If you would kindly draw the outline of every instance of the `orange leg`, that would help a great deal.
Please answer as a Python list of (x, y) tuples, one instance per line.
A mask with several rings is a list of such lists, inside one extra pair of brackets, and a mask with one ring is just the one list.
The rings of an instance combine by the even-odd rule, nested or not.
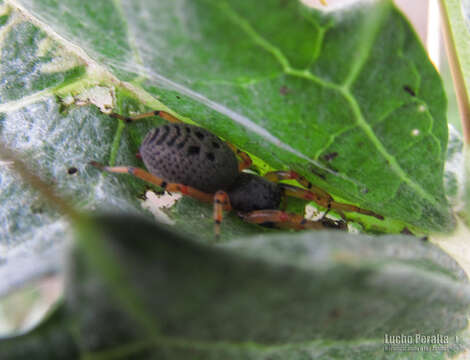
[(327, 213), (331, 209), (333, 209), (340, 213), (344, 218), (342, 211), (349, 211), (375, 217), (381, 220), (385, 219), (382, 216), (371, 211), (363, 209), (353, 205), (336, 202), (334, 200), (327, 192), (314, 185), (305, 178), (293, 171), (276, 171), (265, 174), (265, 178), (273, 182), (277, 182), (284, 180), (294, 179), (300, 184), (308, 189), (308, 190), (287, 185), (282, 185), (285, 191), (285, 195), (314, 201), (321, 206), (327, 209)]
[(220, 225), (223, 219), (223, 211), (230, 211), (231, 209), (230, 201), (228, 195), (225, 191), (217, 191), (214, 197), (214, 207), (215, 237), (217, 241), (220, 236)]
[(161, 187), (169, 192), (178, 192), (184, 195), (190, 196), (204, 202), (212, 202), (213, 198), (213, 194), (206, 193), (191, 187), (182, 184), (174, 183), (169, 183), (162, 179), (154, 175), (153, 175), (142, 169), (134, 167), (122, 166), (111, 167), (103, 165), (94, 161), (89, 164), (101, 170), (111, 173), (123, 173), (132, 175), (140, 179), (150, 183)]
[(144, 113), (130, 117), (127, 117), (116, 113), (112, 113), (109, 115), (113, 118), (116, 118), (128, 123), (146, 118), (148, 118), (154, 116), (158, 116), (168, 121), (169, 122), (175, 123), (179, 123), (183, 122), (181, 121), (172, 115), (164, 111), (155, 110), (157, 111), (153, 111), (145, 113)]
[(227, 144), (237, 156), (239, 156), (241, 160), (241, 162), (239, 162), (239, 171), (241, 171), (245, 169), (250, 168), (252, 164), (252, 161), (250, 157), (247, 153), (240, 150), (237, 147), (230, 143), (226, 142)]
[(257, 210), (246, 213), (239, 213), (243, 220), (248, 222), (257, 224), (272, 223), (282, 226), (298, 230), (307, 229), (316, 229), (318, 230), (330, 228), (345, 229), (345, 223), (341, 222), (337, 222), (329, 219), (317, 221), (311, 221), (306, 219), (300, 215), (286, 212), (279, 210)]
[(264, 177), (270, 181), (277, 183), (283, 180), (296, 180), (300, 184), (305, 187), (309, 190), (321, 196), (326, 198), (331, 197), (327, 192), (309, 182), (306, 178), (299, 174), (293, 171), (276, 171), (270, 172), (265, 174)]
[(383, 216), (375, 213), (371, 211), (363, 209), (353, 205), (341, 203), (334, 201), (332, 197), (328, 193), (326, 197), (313, 191), (309, 191), (301, 188), (285, 184), (280, 184), (283, 190), (285, 195), (298, 198), (314, 201), (321, 206), (327, 209), (327, 213), (331, 209), (337, 211), (344, 219), (343, 211), (355, 212), (366, 215), (376, 217), (377, 219), (384, 220)]

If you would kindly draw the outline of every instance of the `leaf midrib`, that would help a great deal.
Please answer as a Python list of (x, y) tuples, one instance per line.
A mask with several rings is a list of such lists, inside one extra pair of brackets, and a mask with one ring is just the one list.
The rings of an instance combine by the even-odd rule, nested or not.
[(291, 66), (290, 62), (280, 49), (258, 34), (255, 29), (232, 8), (226, 1), (222, 2), (212, 2), (210, 3), (220, 9), (233, 23), (241, 28), (248, 36), (251, 40), (273, 56), (280, 64), (283, 70), (286, 74), (309, 80), (319, 85), (336, 91), (343, 96), (350, 106), (355, 119), (356, 124), (365, 134), (374, 145), (387, 162), (394, 173), (405, 183), (423, 198), (427, 200), (434, 205), (437, 205), (437, 200), (417, 183), (407, 176), (406, 172), (400, 166), (394, 156), (389, 153), (373, 131), (370, 125), (366, 122), (359, 105), (353, 94), (351, 92), (350, 88), (368, 57), (369, 51), (376, 39), (380, 25), (385, 20), (385, 13), (389, 13), (392, 8), (390, 4), (387, 8), (387, 11), (382, 10), (381, 19), (375, 23), (375, 33), (367, 37), (368, 42), (361, 42), (362, 45), (358, 52), (351, 67), (350, 74), (347, 76), (344, 84), (337, 84), (323, 79), (317, 76), (307, 69), (297, 69)]
[[(385, 148), (364, 118), (358, 103), (348, 87), (324, 80), (316, 76), (308, 70), (294, 68), (279, 48), (272, 44), (257, 33), (249, 23), (244, 19), (226, 2), (209, 2), (220, 9), (231, 21), (242, 29), (252, 41), (275, 57), (286, 74), (309, 80), (338, 92), (343, 96), (350, 106), (356, 121), (356, 125), (362, 130), (388, 163), (393, 172), (405, 183), (418, 194), (432, 204), (437, 205), (437, 200), (418, 184), (408, 177), (396, 160)], [(282, 141), (249, 119), (220, 104), (209, 99), (187, 88), (188, 96), (207, 105), (260, 135), (265, 137), (270, 142), (326, 171), (331, 172), (329, 169), (315, 159), (310, 158), (301, 152)], [(108, 70), (97, 64), (75, 45), (66, 40), (40, 21), (35, 18), (25, 9), (15, 1), (11, 0), (10, 3), (30, 18), (46, 32), (66, 46), (72, 52), (89, 64), (93, 63), (95, 67), (103, 68), (107, 78), (113, 82), (123, 83), (115, 78)], [(159, 74), (151, 72), (164, 83), (180, 91), (185, 87), (170, 80)], [(357, 180), (350, 178), (344, 174), (331, 173), (353, 183), (357, 185)], [(364, 62), (367, 57), (358, 55), (356, 61), (360, 60)], [(133, 47), (134, 56), (138, 57), (137, 48)], [(365, 44), (361, 49), (364, 53), (369, 45)], [(147, 97), (155, 98), (140, 88), (140, 92), (145, 92)], [(375, 36), (369, 36), (370, 42), (375, 41)], [(120, 0), (115, 0), (119, 6)], [(149, 76), (148, 70), (144, 75)], [(121, 11), (121, 16), (126, 16)]]

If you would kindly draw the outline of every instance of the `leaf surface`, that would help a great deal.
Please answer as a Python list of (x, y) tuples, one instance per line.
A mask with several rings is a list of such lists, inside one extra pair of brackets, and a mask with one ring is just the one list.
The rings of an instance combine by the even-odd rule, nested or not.
[[(143, 166), (134, 156), (145, 133), (161, 121), (151, 120), (126, 127), (101, 114), (84, 93), (99, 88), (109, 93), (117, 110), (123, 113), (141, 112), (149, 108), (170, 110), (185, 120), (197, 122), (253, 154), (273, 168), (296, 170), (334, 195), (387, 216), (389, 221), (362, 220), (373, 230), (400, 231), (404, 225), (427, 231), (447, 229), (452, 223), (442, 189), (442, 172), (446, 145), (445, 100), (439, 78), (406, 21), (388, 1), (369, 7), (357, 7), (331, 14), (309, 9), (295, 1), (267, 1), (263, 3), (247, 1), (90, 1), (20, 0), (1, 4), (0, 27), (1, 34), (0, 139), (22, 153), (44, 179), (54, 185), (77, 206), (89, 210), (119, 209), (144, 214), (137, 199), (146, 190), (142, 183), (125, 176), (104, 176), (85, 165), (91, 160), (117, 164)], [(67, 223), (2, 164), (0, 170), (0, 259), (1, 293), (32, 277), (61, 269), (58, 260), (65, 239), (70, 237)], [(178, 228), (198, 234), (207, 241), (212, 238), (211, 207), (189, 199), (183, 199), (168, 212)], [(223, 240), (264, 231), (260, 228), (244, 224), (233, 213), (224, 221)], [(79, 170), (74, 175), (67, 172), (72, 168)], [(73, 104), (89, 104), (79, 108)]]
[(296, 1), (170, 1), (166, 2), (138, 1), (103, 2), (90, 1), (20, 0), (21, 4), (56, 32), (76, 45), (122, 80), (131, 81), (183, 117), (193, 120), (262, 159), (274, 168), (292, 168), (336, 195), (387, 216), (425, 230), (443, 230), (453, 226), (442, 184), (447, 134), (445, 115), (446, 102), (440, 79), (411, 28), (389, 1), (357, 6), (331, 15), (307, 8)]
[[(58, 323), (73, 329), (75, 344), (65, 337), (56, 341), (75, 350), (88, 359), (150, 358), (169, 359), (267, 359), (340, 359), (352, 356), (359, 359), (386, 359), (388, 355), (384, 350), (384, 334), (429, 335), (438, 333), (449, 337), (451, 355), (459, 352), (466, 344), (464, 337), (470, 300), (470, 288), (463, 272), (451, 258), (434, 245), (404, 236), (371, 237), (350, 235), (339, 232), (307, 232), (296, 234), (261, 235), (249, 241), (239, 240), (212, 247), (184, 238), (171, 229), (132, 217), (109, 216), (95, 219), (95, 236), (85, 233), (71, 259), (66, 300), (61, 310), (66, 320)], [(0, 351), (9, 359), (17, 359), (15, 348), (32, 340), (27, 336), (0, 342)], [(53, 353), (59, 344), (44, 341), (29, 348), (32, 353)], [(444, 352), (422, 352), (422, 359), (444, 359)], [(406, 359), (410, 354), (397, 352), (395, 358)], [(58, 325), (57, 331), (65, 335), (69, 332)], [(456, 344), (454, 334), (461, 338)], [(138, 228), (139, 238), (134, 237)]]

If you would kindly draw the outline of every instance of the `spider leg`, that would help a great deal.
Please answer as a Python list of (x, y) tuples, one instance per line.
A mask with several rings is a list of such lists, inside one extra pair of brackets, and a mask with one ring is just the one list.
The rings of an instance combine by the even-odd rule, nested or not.
[(314, 201), (321, 206), (326, 208), (328, 213), (332, 208), (339, 213), (344, 218), (342, 211), (349, 211), (375, 217), (383, 221), (383, 216), (368, 210), (363, 209), (353, 205), (336, 202), (334, 200), (327, 192), (314, 185), (301, 175), (293, 171), (274, 171), (266, 174), (264, 177), (273, 182), (277, 182), (284, 180), (294, 179), (300, 184), (308, 189), (307, 190), (293, 186), (282, 184), (285, 192), (285, 195)]
[(232, 144), (227, 142), (226, 141), (227, 144), (237, 156), (239, 156), (241, 160), (241, 162), (239, 162), (239, 171), (241, 171), (248, 168), (252, 165), (252, 161), (250, 157), (247, 153), (242, 151)]
[(220, 225), (223, 219), (223, 210), (228, 211), (232, 209), (228, 195), (225, 191), (217, 191), (214, 197), (214, 223), (215, 237), (217, 241), (220, 236)]
[(174, 183), (170, 183), (142, 169), (134, 167), (126, 166), (121, 166), (109, 167), (94, 161), (89, 164), (101, 170), (111, 173), (120, 173), (129, 174), (140, 179), (163, 188), (169, 192), (178, 192), (184, 195), (190, 196), (204, 202), (212, 202), (213, 198), (213, 194), (206, 193), (191, 187), (182, 184)]
[(316, 229), (318, 230), (330, 228), (344, 229), (343, 223), (334, 221), (329, 219), (325, 220), (315, 221), (307, 220), (302, 216), (297, 214), (285, 212), (281, 210), (274, 210), (269, 209), (265, 210), (257, 210), (249, 212), (240, 212), (239, 215), (242, 219), (248, 222), (258, 224), (269, 223), (273, 223), (281, 226), (298, 230), (307, 229)]
[(116, 113), (112, 113), (111, 112), (110, 117), (114, 118), (119, 119), (127, 123), (129, 123), (154, 116), (158, 116), (172, 123), (182, 123), (179, 119), (172, 115), (164, 111), (155, 110), (157, 111), (153, 111), (136, 115), (134, 116), (124, 116)]
[(310, 200), (315, 202), (321, 206), (327, 209), (327, 213), (332, 209), (336, 211), (344, 218), (343, 211), (355, 212), (366, 215), (376, 217), (377, 219), (384, 220), (383, 216), (368, 210), (360, 208), (354, 205), (336, 202), (329, 194), (325, 196), (314, 191), (309, 191), (302, 188), (286, 184), (280, 184), (281, 188), (283, 189), (284, 195), (303, 199)]
[(296, 180), (299, 184), (303, 186), (312, 192), (314, 192), (319, 195), (326, 198), (331, 197), (327, 192), (318, 187), (314, 185), (301, 175), (293, 171), (275, 171), (264, 174), (264, 177), (269, 181), (277, 183), (283, 180)]

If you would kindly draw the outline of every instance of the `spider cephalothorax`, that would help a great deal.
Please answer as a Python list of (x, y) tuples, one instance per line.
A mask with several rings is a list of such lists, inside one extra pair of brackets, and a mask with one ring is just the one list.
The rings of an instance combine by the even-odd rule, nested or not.
[[(240, 217), (249, 222), (260, 224), (281, 224), (285, 227), (300, 229), (345, 228), (345, 222), (331, 220), (324, 217), (318, 221), (310, 221), (297, 214), (283, 212), (279, 207), (284, 196), (290, 196), (314, 201), (328, 210), (333, 209), (341, 214), (345, 211), (353, 211), (383, 219), (380, 215), (353, 205), (335, 202), (329, 194), (314, 185), (298, 174), (292, 171), (277, 171), (268, 173), (262, 176), (242, 172), (251, 166), (251, 160), (248, 155), (201, 127), (183, 123), (168, 113), (161, 111), (156, 111), (132, 117), (124, 117), (116, 113), (110, 116), (129, 122), (153, 115), (161, 117), (171, 122), (150, 130), (144, 139), (140, 148), (140, 154), (149, 172), (136, 167), (108, 167), (91, 161), (93, 166), (112, 173), (128, 173), (170, 191), (179, 192), (206, 202), (214, 202), (215, 236), (219, 235), (223, 210), (237, 210)], [(294, 179), (308, 189), (280, 183), (281, 180)]]

